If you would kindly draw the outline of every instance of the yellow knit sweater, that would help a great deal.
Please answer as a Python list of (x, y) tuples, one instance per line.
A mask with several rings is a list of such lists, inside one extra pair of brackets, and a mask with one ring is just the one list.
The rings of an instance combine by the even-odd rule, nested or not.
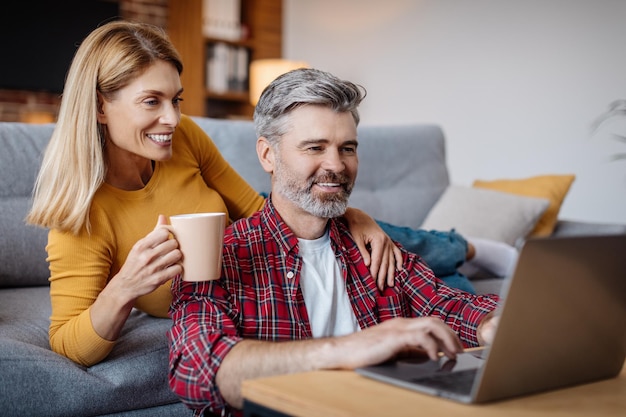
[[(49, 232), (47, 249), (50, 268), (50, 289), (52, 312), (49, 333), (51, 349), (83, 365), (93, 365), (108, 355), (116, 342), (102, 339), (95, 331), (91, 323), (89, 309), (109, 280), (118, 273), (134, 243), (154, 229), (159, 214), (172, 215), (179, 213), (222, 211), (232, 220), (248, 216), (262, 207), (264, 199), (241, 178), (223, 158), (212, 141), (190, 118), (183, 116), (173, 138), (173, 155), (169, 161), (156, 162), (152, 178), (142, 190), (124, 191), (105, 184), (96, 193), (90, 209), (91, 235), (84, 230), (79, 235), (53, 230)], [(138, 299), (135, 304), (136, 308), (156, 317), (167, 317), (171, 297), (169, 281), (152, 293)]]

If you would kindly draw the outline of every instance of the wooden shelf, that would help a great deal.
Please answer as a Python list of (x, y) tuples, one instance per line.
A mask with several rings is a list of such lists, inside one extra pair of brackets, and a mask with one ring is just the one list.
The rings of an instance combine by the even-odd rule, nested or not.
[(208, 99), (220, 100), (229, 101), (237, 101), (239, 102), (246, 101), (250, 98), (247, 92), (230, 92), (220, 93), (207, 90), (205, 94)]
[(204, 41), (206, 44), (215, 43), (225, 43), (229, 45), (246, 47), (247, 48), (253, 49), (255, 44), (253, 39), (235, 40), (223, 39), (212, 37), (204, 37)]
[(243, 118), (252, 116), (253, 107), (249, 102), (248, 93), (239, 91), (219, 93), (208, 90), (206, 85), (207, 51), (209, 45), (221, 42), (232, 46), (243, 47), (248, 50), (250, 60), (270, 58), (280, 58), (282, 54), (282, 0), (241, 0), (242, 23), (247, 28), (248, 38), (236, 41), (203, 36), (202, 27), (202, 8), (203, 0), (170, 0), (168, 7), (168, 31), (170, 38), (182, 57), (184, 69), (181, 78), (184, 90), (181, 106), (183, 113), (195, 116), (205, 116), (221, 118)]

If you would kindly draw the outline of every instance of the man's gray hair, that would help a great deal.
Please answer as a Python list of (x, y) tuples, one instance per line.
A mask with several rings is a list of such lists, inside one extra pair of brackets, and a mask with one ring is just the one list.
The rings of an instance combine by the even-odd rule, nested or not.
[(280, 137), (288, 131), (288, 116), (289, 112), (301, 106), (310, 104), (325, 106), (337, 112), (350, 112), (356, 124), (359, 125), (360, 117), (357, 108), (366, 95), (366, 90), (361, 86), (341, 79), (327, 72), (309, 68), (301, 68), (286, 73), (278, 77), (264, 89), (254, 111), (254, 121), (257, 137), (266, 137), (274, 146)]

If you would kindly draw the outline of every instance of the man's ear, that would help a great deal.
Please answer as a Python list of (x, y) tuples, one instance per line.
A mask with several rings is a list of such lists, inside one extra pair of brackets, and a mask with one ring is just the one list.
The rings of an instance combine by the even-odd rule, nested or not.
[(261, 164), (262, 168), (268, 173), (273, 174), (274, 168), (274, 163), (275, 157), (273, 148), (265, 137), (258, 137), (256, 145), (257, 155)]
[(97, 93), (97, 121), (101, 124), (107, 124), (107, 119), (104, 110), (103, 111), (104, 100), (100, 93), (98, 91)]

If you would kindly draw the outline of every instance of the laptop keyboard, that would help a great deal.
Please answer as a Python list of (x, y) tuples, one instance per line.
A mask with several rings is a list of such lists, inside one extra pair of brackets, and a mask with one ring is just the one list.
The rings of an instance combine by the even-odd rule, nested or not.
[(421, 385), (425, 385), (439, 390), (452, 392), (460, 394), (470, 394), (477, 373), (477, 369), (468, 369), (451, 372), (441, 372), (422, 377), (412, 379), (412, 381)]

